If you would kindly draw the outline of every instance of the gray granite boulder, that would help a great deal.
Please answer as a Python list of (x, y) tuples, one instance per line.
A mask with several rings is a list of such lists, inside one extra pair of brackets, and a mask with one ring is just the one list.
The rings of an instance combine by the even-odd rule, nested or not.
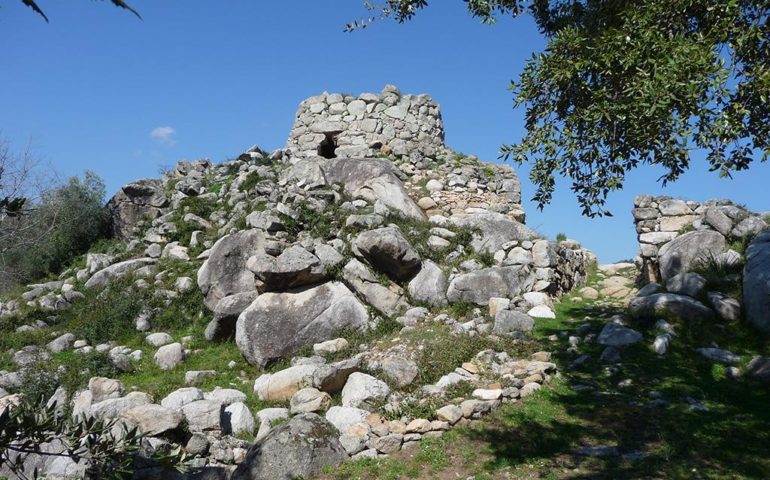
[(537, 238), (537, 234), (525, 225), (503, 214), (479, 209), (475, 209), (474, 213), (456, 214), (450, 217), (450, 222), (456, 226), (477, 229), (473, 236), (472, 247), (476, 252), (494, 253), (502, 248), (503, 244), (515, 240), (531, 240)]
[(352, 287), (363, 299), (384, 315), (391, 316), (408, 307), (408, 305), (404, 297), (396, 292), (401, 289), (393, 284), (394, 288), (381, 284), (379, 280), (369, 268), (357, 259), (351, 259), (344, 267), (342, 271), (342, 276), (346, 283)]
[(528, 332), (532, 330), (535, 322), (532, 317), (522, 312), (509, 310), (500, 310), (495, 314), (493, 332), (499, 335), (509, 335), (519, 333)]
[(659, 252), (659, 266), (662, 279), (667, 281), (679, 273), (689, 271), (700, 263), (716, 257), (724, 251), (726, 243), (723, 235), (715, 231), (706, 230), (685, 233), (664, 245)]
[(643, 338), (642, 334), (628, 327), (612, 322), (605, 324), (596, 341), (601, 345), (615, 347), (624, 347), (641, 342)]
[(323, 467), (335, 467), (349, 457), (338, 439), (339, 433), (335, 427), (322, 417), (312, 413), (303, 413), (292, 418), (286, 423), (274, 428), (263, 438), (250, 448), (244, 461), (236, 469), (232, 476), (232, 480), (249, 480), (260, 479), (293, 480), (299, 478), (309, 478), (320, 473)]
[(303, 346), (334, 338), (337, 331), (347, 327), (360, 328), (368, 322), (368, 313), (366, 308), (346, 286), (339, 282), (329, 282), (318, 286), (279, 293), (267, 293), (259, 296), (240, 316), (236, 325), (236, 342), (242, 354), (250, 364), (261, 367), (284, 356), (295, 353)]
[(88, 279), (85, 284), (85, 288), (105, 288), (114, 279), (141, 268), (156, 263), (158, 259), (146, 258), (138, 258), (116, 263), (98, 271)]
[(255, 289), (254, 291), (239, 293), (222, 298), (217, 304), (214, 310), (214, 316), (207, 326), (204, 335), (206, 339), (210, 341), (230, 339), (235, 333), (235, 325), (240, 314), (258, 297), (258, 293)]
[(277, 258), (263, 253), (250, 258), (247, 263), (247, 267), (263, 282), (265, 291), (279, 291), (320, 282), (327, 277), (325, 269), (318, 257), (299, 246), (295, 245), (286, 249)]
[(770, 334), (770, 232), (764, 232), (756, 237), (750, 244), (746, 253), (746, 262), (743, 272), (743, 300), (746, 319), (757, 328)]
[(447, 282), (446, 276), (443, 272), (440, 267), (430, 260), (426, 260), (422, 262), (420, 270), (408, 284), (408, 288), (411, 298), (418, 302), (422, 302), (434, 306), (443, 306), (448, 303), (446, 298)]
[(322, 157), (303, 159), (295, 163), (282, 175), (282, 181), (293, 182), (309, 187), (322, 187), (337, 184), (341, 184), (345, 191), (355, 198), (360, 198), (372, 203), (379, 201), (398, 214), (420, 220), (427, 220), (421, 208), (410, 198), (399, 177), (395, 168), (391, 162), (380, 159), (320, 158)]
[(256, 229), (251, 229), (224, 236), (218, 240), (211, 249), (209, 256), (199, 270), (197, 276), (197, 283), (205, 297), (205, 303), (210, 309), (214, 310), (221, 299), (227, 296), (244, 292), (252, 292), (256, 290), (256, 281), (254, 273), (247, 268), (247, 260), (252, 256), (264, 250), (265, 236), (263, 231)]
[(367, 261), (376, 269), (387, 274), (392, 278), (398, 280), (406, 280), (410, 278), (420, 269), (421, 261), (419, 254), (398, 228), (394, 227), (384, 227), (360, 233), (354, 242), (354, 246)]
[(130, 240), (136, 226), (147, 219), (153, 219), (161, 215), (168, 202), (164, 188), (160, 180), (143, 179), (123, 186), (118, 192), (108, 203), (107, 208), (110, 212), (113, 231), (113, 235), (120, 240)]
[(632, 318), (643, 319), (664, 319), (671, 322), (676, 321), (680, 322), (697, 321), (710, 321), (715, 319), (715, 312), (697, 300), (687, 296), (669, 293), (660, 293), (641, 297), (635, 297), (629, 302), (628, 309), (628, 313)]
[(668, 279), (666, 283), (666, 288), (669, 293), (691, 296), (689, 297), (698, 298), (702, 296), (707, 283), (705, 278), (701, 275), (693, 272), (681, 272)]
[(451, 279), (447, 293), (447, 297), (450, 303), (463, 302), (468, 302), (480, 305), (487, 305), (490, 298), (496, 297), (507, 298), (515, 298), (526, 292), (531, 291), (535, 283), (535, 277), (527, 266), (516, 265), (504, 267), (492, 267), (458, 275)]

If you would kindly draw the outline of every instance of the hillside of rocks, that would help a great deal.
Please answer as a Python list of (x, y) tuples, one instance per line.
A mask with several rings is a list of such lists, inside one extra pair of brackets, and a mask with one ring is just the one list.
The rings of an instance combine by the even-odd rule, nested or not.
[[(283, 468), (292, 476), (317, 474), (321, 466), (350, 458), (375, 457), (392, 453), (535, 391), (557, 372), (547, 353), (533, 351), (526, 338), (539, 318), (553, 318), (553, 301), (584, 282), (596, 258), (574, 241), (551, 242), (526, 226), (519, 181), (512, 169), (458, 153), (446, 146), (439, 107), (427, 95), (404, 95), (389, 85), (379, 94), (347, 95), (325, 94), (302, 101), (285, 149), (268, 153), (255, 146), (228, 162), (181, 161), (161, 178), (138, 180), (123, 187), (110, 201), (114, 240), (104, 243), (55, 278), (32, 286), (0, 303), (0, 317), (7, 332), (0, 383), (3, 407), (12, 408), (26, 395), (41, 394), (69, 416), (113, 419), (148, 436), (152, 450), (181, 447), (189, 457), (188, 466), (238, 478), (262, 478), (257, 470)], [(48, 478), (76, 478), (84, 474), (83, 461), (33, 459)], [(328, 432), (310, 449), (296, 438), (307, 430)]]

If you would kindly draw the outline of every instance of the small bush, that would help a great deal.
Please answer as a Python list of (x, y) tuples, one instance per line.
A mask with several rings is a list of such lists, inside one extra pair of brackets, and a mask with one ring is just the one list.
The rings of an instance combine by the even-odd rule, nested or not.
[(7, 291), (16, 284), (34, 281), (62, 271), (72, 260), (89, 250), (92, 244), (109, 233), (109, 213), (103, 206), (105, 187), (102, 179), (89, 170), (83, 178), (73, 177), (67, 183), (44, 192), (40, 201), (29, 214), (3, 222), (0, 234), (3, 243), (12, 247), (3, 253), (0, 281), (0, 289)]
[(262, 179), (257, 171), (251, 171), (246, 177), (239, 187), (239, 192), (248, 192), (252, 190)]
[(561, 232), (557, 234), (556, 239), (557, 242), (561, 242), (567, 240), (567, 237), (565, 233), (561, 233)]
[(112, 284), (98, 294), (88, 291), (86, 299), (74, 304), (68, 315), (72, 318), (72, 330), (78, 338), (86, 339), (92, 345), (113, 340), (119, 341), (127, 335), (135, 333), (135, 327), (134, 320), (145, 304), (144, 295), (131, 288), (133, 277), (129, 275), (112, 281)]

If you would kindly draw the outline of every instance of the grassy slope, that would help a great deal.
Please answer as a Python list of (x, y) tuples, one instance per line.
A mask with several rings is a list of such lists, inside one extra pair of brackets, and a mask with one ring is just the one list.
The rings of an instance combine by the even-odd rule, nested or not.
[[(618, 303), (579, 303), (566, 299), (557, 307), (557, 319), (538, 323), (535, 335), (545, 348), (558, 353), (555, 358), (564, 376), (551, 387), (520, 403), (505, 405), (492, 415), (468, 427), (456, 429), (442, 439), (423, 442), (416, 448), (385, 459), (350, 462), (324, 475), (327, 479), (470, 478), (713, 478), (770, 478), (770, 392), (765, 386), (726, 378), (724, 368), (701, 358), (693, 349), (718, 341), (720, 347), (730, 349), (747, 360), (752, 352), (768, 353), (767, 342), (742, 325), (677, 325), (678, 332), (667, 355), (658, 358), (648, 347), (655, 335), (649, 326), (635, 325), (645, 336), (645, 341), (623, 353), (623, 364), (611, 367), (598, 363), (601, 347), (593, 344), (581, 345), (581, 353), (590, 353), (593, 359), (578, 370), (567, 369), (575, 355), (567, 355), (568, 335), (564, 334), (587, 322), (596, 334), (608, 317), (623, 311)], [(643, 459), (582, 457), (574, 453), (580, 446), (614, 446), (623, 454), (641, 452)], [(664, 408), (650, 404), (650, 392), (660, 392), (671, 403)], [(691, 410), (686, 397), (703, 402), (709, 411)], [(618, 386), (622, 380), (630, 380), (630, 386)], [(557, 334), (557, 345), (547, 339)], [(588, 388), (572, 389), (576, 384)]]

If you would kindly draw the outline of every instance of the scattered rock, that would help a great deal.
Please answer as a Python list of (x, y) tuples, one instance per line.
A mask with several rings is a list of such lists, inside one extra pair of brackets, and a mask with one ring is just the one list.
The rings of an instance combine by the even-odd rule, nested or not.
[(597, 338), (597, 342), (602, 345), (616, 347), (624, 347), (641, 342), (643, 338), (642, 334), (632, 329), (616, 323), (610, 322), (605, 325)]
[(290, 410), (291, 414), (306, 413), (324, 411), (330, 407), (331, 403), (331, 398), (329, 394), (318, 390), (314, 388), (303, 388), (295, 393), (291, 398), (290, 405)]
[(714, 311), (710, 309), (698, 301), (690, 297), (686, 296), (668, 293), (662, 293), (641, 297), (635, 297), (629, 303), (628, 310), (630, 317), (638, 319), (651, 319), (662, 318), (668, 321), (673, 322), (714, 321), (715, 316)]
[(352, 407), (357, 408), (367, 404), (372, 401), (385, 400), (390, 393), (390, 388), (383, 382), (369, 375), (358, 372), (351, 373), (342, 391), (342, 405), (346, 407)]
[(162, 370), (170, 370), (175, 368), (183, 362), (184, 358), (184, 349), (181, 343), (174, 343), (160, 347), (154, 356), (154, 360), (157, 366)]

